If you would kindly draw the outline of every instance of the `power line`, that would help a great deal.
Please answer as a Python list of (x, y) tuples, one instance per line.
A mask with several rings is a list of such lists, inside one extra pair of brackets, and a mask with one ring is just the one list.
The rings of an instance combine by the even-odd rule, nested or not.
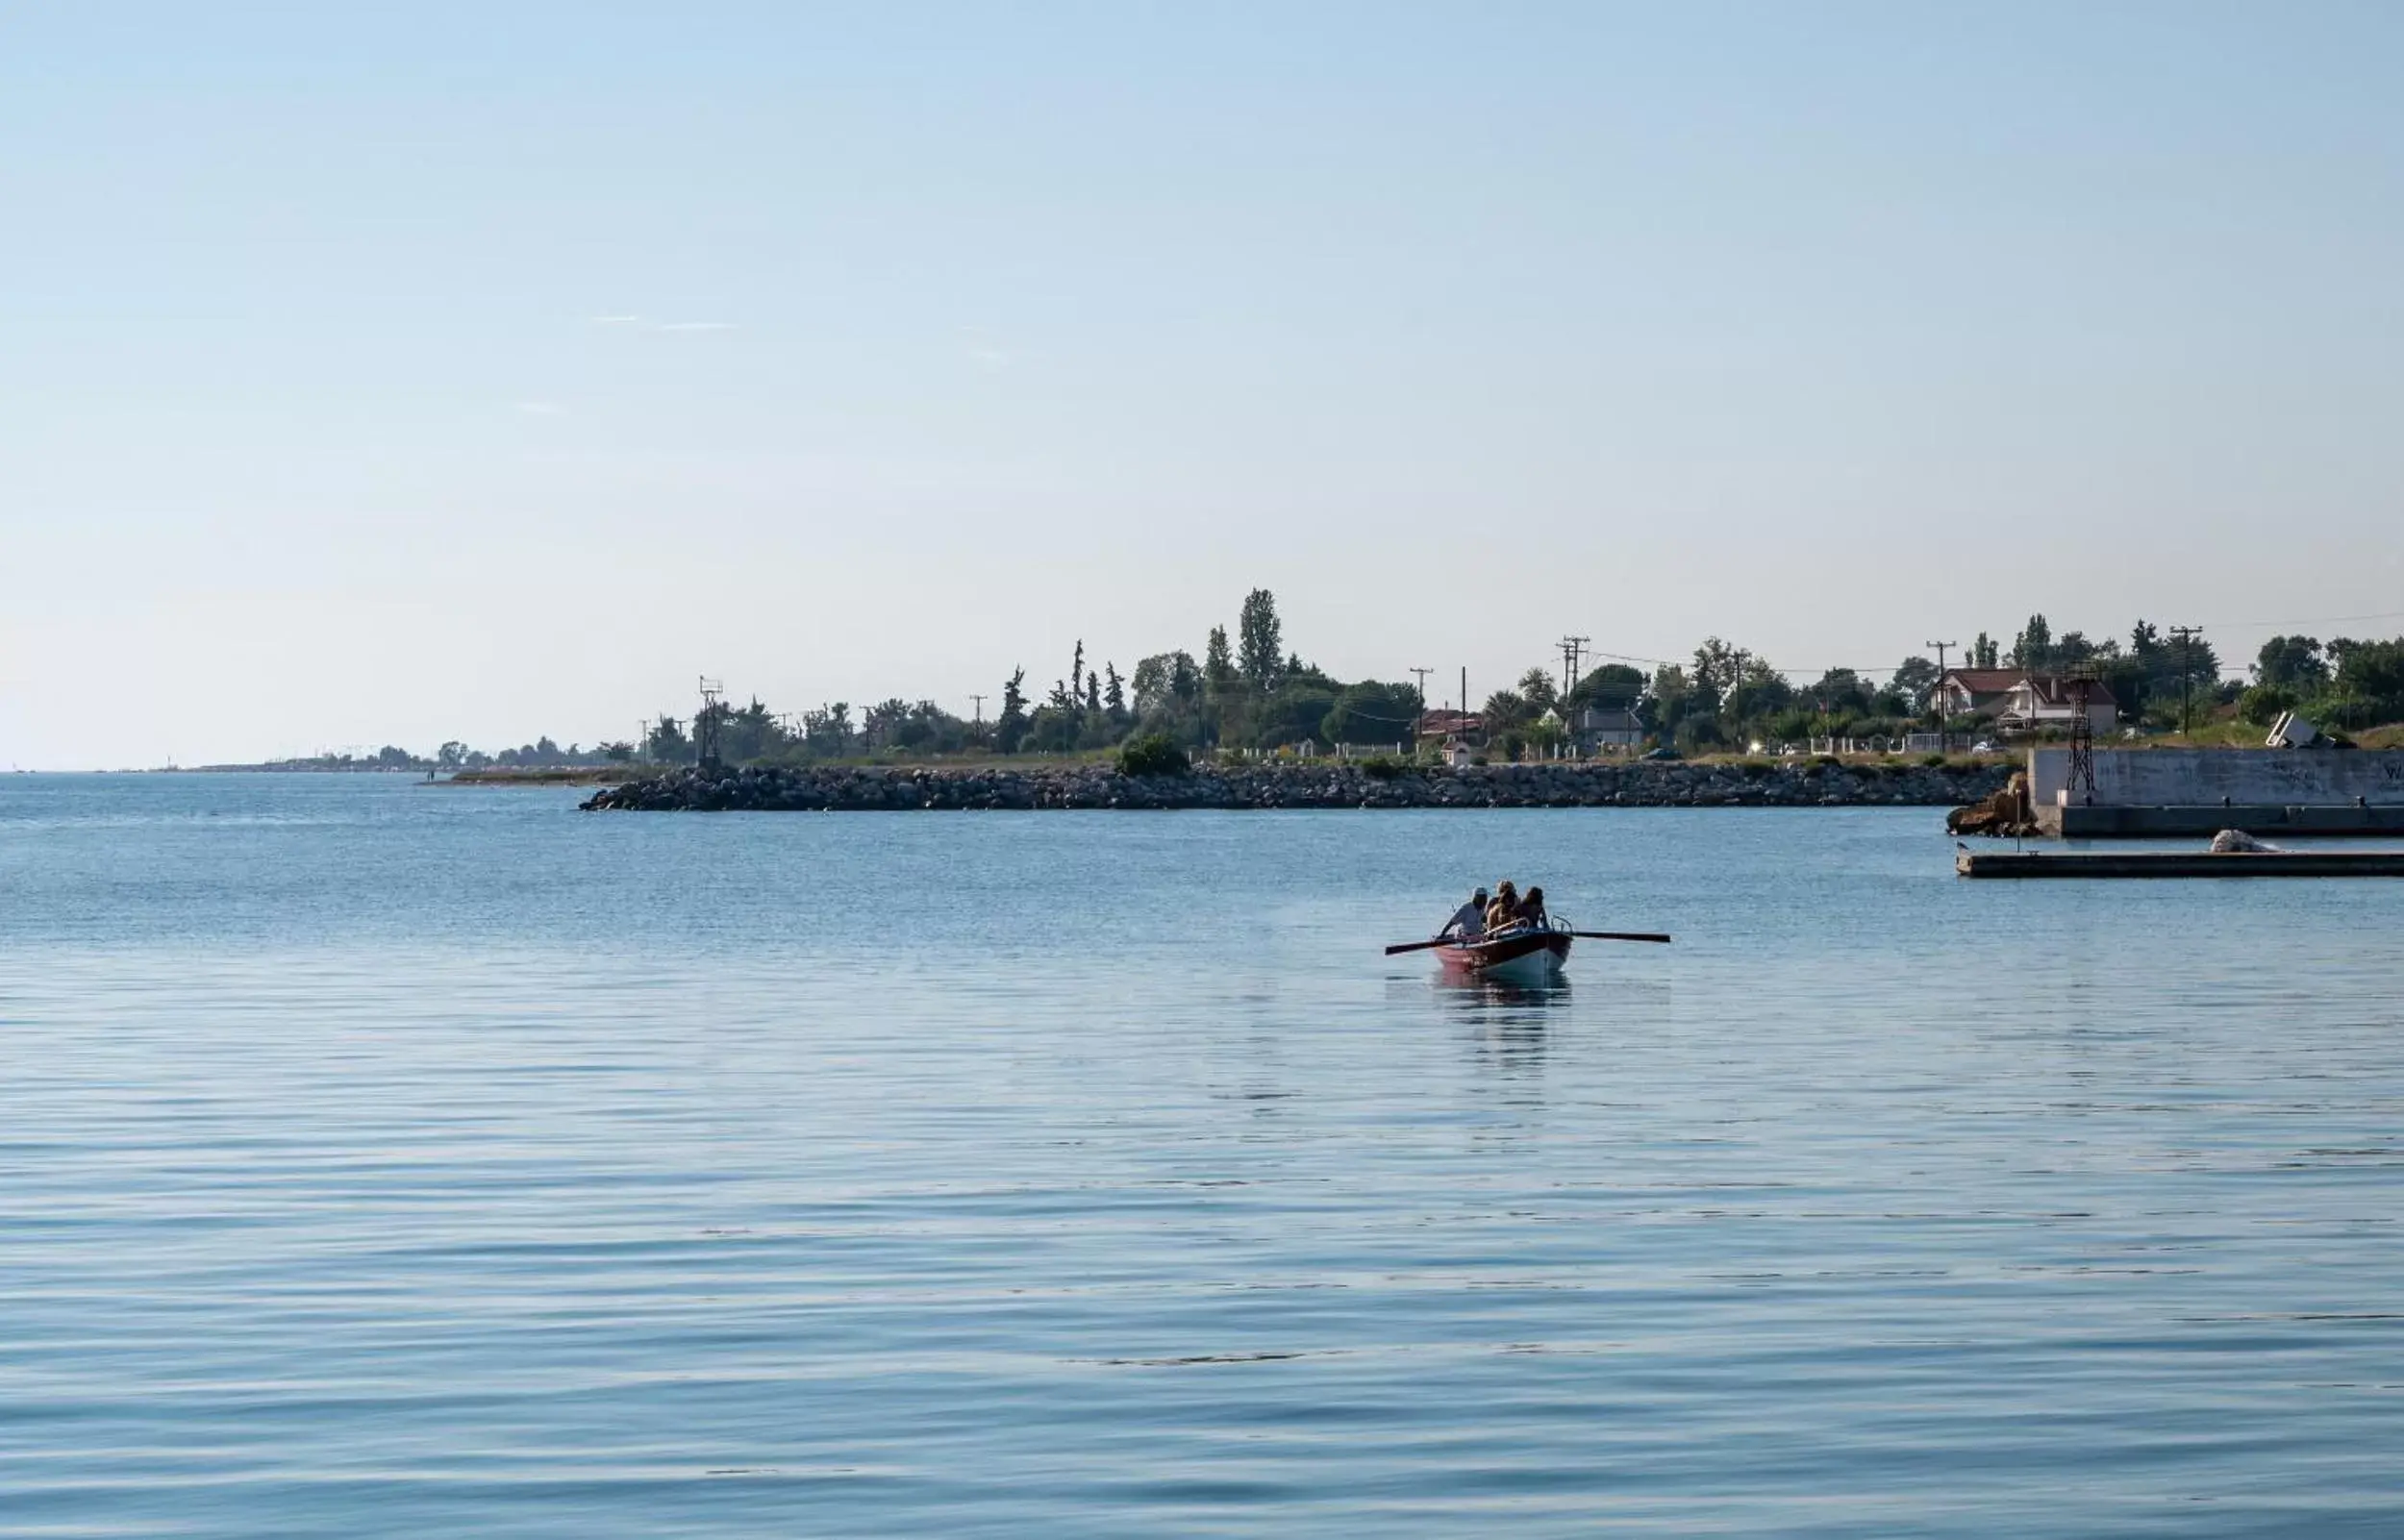
[(2363, 621), (2404, 618), (2404, 610), (2374, 613), (2281, 620), (2255, 620), (2210, 622), (2198, 629), (2234, 629), (2258, 627), (2277, 630), (2293, 627), (2340, 624)]

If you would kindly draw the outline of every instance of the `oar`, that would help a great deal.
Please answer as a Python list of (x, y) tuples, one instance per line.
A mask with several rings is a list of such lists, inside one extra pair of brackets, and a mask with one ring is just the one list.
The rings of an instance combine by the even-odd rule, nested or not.
[[(1573, 931), (1563, 933), (1579, 938), (1664, 944), (1671, 943), (1672, 937), (1665, 933), (1633, 932), (1607, 932)], [(1450, 938), (1438, 938), (1429, 940), (1390, 945), (1384, 949), (1385, 955), (1390, 956), (1451, 944)]]

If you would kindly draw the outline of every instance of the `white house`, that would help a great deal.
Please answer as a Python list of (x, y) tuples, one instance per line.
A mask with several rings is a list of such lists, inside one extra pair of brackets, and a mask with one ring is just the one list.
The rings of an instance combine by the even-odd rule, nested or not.
[[(2030, 730), (2049, 727), (2067, 728), (2076, 716), (2075, 683), (2065, 675), (2003, 669), (1950, 669), (1941, 677), (1935, 693), (1945, 716), (1985, 716), (2004, 730)], [(2098, 680), (2087, 682), (2089, 722), (2095, 732), (2109, 732), (2117, 721), (2117, 702), (2107, 684)]]

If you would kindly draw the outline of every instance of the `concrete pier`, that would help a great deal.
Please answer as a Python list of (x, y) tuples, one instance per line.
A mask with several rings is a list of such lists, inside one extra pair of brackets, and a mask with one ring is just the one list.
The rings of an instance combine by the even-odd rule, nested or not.
[(2255, 853), (2134, 852), (1982, 853), (1964, 849), (1956, 857), (1957, 875), (1969, 878), (2059, 879), (2404, 877), (2404, 851), (2367, 851)]
[(2225, 828), (2270, 835), (2359, 836), (2404, 833), (2404, 752), (2320, 749), (2096, 749), (2093, 792), (2070, 789), (2067, 748), (2038, 748), (2029, 752), (2028, 775), (2034, 816), (2041, 832), (2070, 838), (2208, 836)]

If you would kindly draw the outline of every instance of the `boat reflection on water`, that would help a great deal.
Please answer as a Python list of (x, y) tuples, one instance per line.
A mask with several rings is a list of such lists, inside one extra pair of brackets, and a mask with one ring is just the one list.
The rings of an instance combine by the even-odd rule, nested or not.
[(1440, 1006), (1471, 1028), (1471, 1050), (1481, 1062), (1513, 1081), (1541, 1077), (1553, 1017), (1569, 1006), (1571, 990), (1566, 977), (1559, 975), (1542, 983), (1514, 984), (1448, 974), (1438, 977), (1433, 987)]
[(1462, 975), (1446, 971), (1436, 976), (1433, 984), (1439, 998), (1449, 1007), (1465, 1012), (1484, 1014), (1490, 1011), (1520, 1010), (1537, 1012), (1568, 1005), (1572, 989), (1567, 976), (1557, 974), (1544, 982), (1516, 984), (1498, 981), (1476, 975)]

